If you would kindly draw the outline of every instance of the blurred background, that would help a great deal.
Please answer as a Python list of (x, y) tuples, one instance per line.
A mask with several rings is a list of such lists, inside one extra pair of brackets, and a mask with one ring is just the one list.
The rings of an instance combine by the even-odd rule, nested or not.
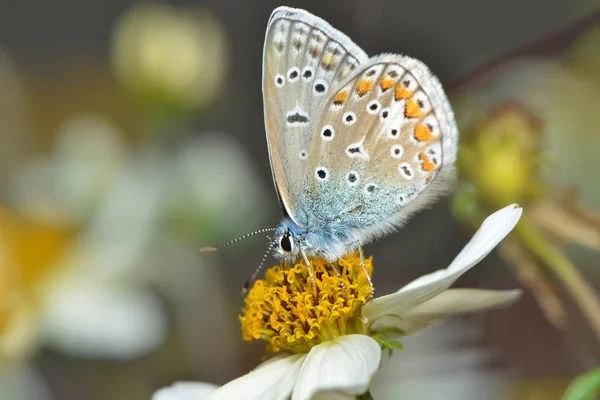
[[(237, 317), (244, 302), (239, 292), (266, 250), (266, 239), (258, 236), (214, 254), (198, 254), (199, 247), (217, 244), (256, 229), (275, 226), (281, 215), (272, 185), (265, 142), (261, 90), (261, 61), (264, 32), (271, 11), (282, 3), (270, 1), (243, 1), (0, 0), (0, 400), (148, 399), (156, 389), (182, 379), (224, 383), (254, 368), (263, 357), (264, 343), (243, 343)], [(596, 368), (600, 361), (600, 112), (600, 3), (592, 0), (417, 1), (336, 1), (293, 1), (284, 5), (308, 9), (348, 35), (370, 55), (386, 52), (409, 54), (427, 63), (447, 88), (460, 126), (459, 182), (453, 194), (412, 219), (405, 229), (365, 249), (374, 259), (377, 295), (391, 292), (418, 276), (447, 266), (486, 215), (514, 201), (524, 205), (526, 215), (513, 235), (478, 267), (461, 279), (457, 286), (501, 289), (521, 287), (526, 293), (517, 306), (439, 325), (405, 343), (407, 349), (389, 358), (393, 370), (379, 398), (486, 399), (559, 399), (573, 378)]]

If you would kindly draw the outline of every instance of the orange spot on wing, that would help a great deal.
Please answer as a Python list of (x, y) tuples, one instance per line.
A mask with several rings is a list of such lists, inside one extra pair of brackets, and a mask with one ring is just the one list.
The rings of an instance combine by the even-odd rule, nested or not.
[(406, 102), (406, 104), (405, 115), (410, 118), (417, 118), (422, 116), (422, 113), (419, 106), (418, 105), (413, 99), (414, 98), (409, 98)]
[(371, 80), (362, 79), (357, 82), (356, 91), (359, 96), (364, 96), (373, 86), (373, 81)]
[(431, 171), (435, 170), (435, 165), (424, 152), (419, 154), (419, 159), (422, 160), (422, 169), (427, 172), (431, 172)]
[(415, 128), (414, 135), (414, 137), (417, 141), (422, 142), (428, 142), (432, 140), (433, 140), (433, 136), (430, 130), (426, 125), (422, 124), (417, 124)]
[(398, 85), (396, 88), (395, 99), (398, 100), (399, 100), (410, 97), (412, 93), (412, 92), (409, 91), (401, 85)]
[(342, 105), (346, 100), (348, 96), (348, 91), (346, 90), (341, 90), (334, 98), (333, 103), (336, 105)]
[(380, 82), (380, 85), (383, 91), (385, 91), (389, 89), (394, 85), (395, 81), (392, 79), (386, 78), (382, 78)]
[(429, 175), (428, 177), (427, 175), (426, 182), (428, 183), (432, 181), (433, 179), (433, 175)]
[(425, 171), (430, 172), (434, 170), (435, 169), (435, 165), (428, 159), (424, 161), (423, 162), (422, 166)]

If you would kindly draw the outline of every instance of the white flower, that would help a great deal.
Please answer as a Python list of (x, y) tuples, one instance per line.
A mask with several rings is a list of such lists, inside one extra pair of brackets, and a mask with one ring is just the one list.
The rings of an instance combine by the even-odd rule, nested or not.
[[(162, 343), (168, 327), (162, 304), (150, 286), (159, 289), (184, 310), (197, 288), (197, 283), (204, 279), (204, 270), (199, 268), (198, 243), (207, 242), (214, 234), (205, 226), (206, 216), (217, 218), (228, 215), (243, 219), (243, 212), (257, 225), (264, 214), (259, 181), (247, 157), (227, 134), (204, 134), (172, 150), (150, 145), (136, 150), (127, 148), (117, 127), (102, 117), (90, 114), (81, 114), (68, 119), (59, 130), (53, 151), (25, 162), (7, 191), (12, 204), (10, 208), (0, 205), (0, 279), (0, 292), (5, 293), (0, 313), (11, 310), (8, 328), (0, 330), (0, 353), (4, 358), (14, 360), (23, 359), (41, 343), (71, 356), (127, 360), (150, 353)], [(216, 165), (221, 172), (216, 191), (230, 202), (201, 202), (201, 184), (207, 182), (198, 171), (207, 171)], [(29, 277), (35, 284), (19, 284), (20, 273)], [(23, 243), (15, 248), (15, 237), (23, 239)], [(13, 208), (18, 209), (23, 218), (14, 215)], [(240, 194), (245, 194), (245, 201), (239, 204)], [(24, 257), (32, 262), (26, 265), (21, 262)], [(173, 221), (188, 223), (183, 228)], [(186, 231), (198, 235), (190, 239)], [(35, 259), (25, 256), (34, 253)]]
[(111, 61), (116, 77), (127, 90), (146, 101), (191, 107), (198, 108), (213, 100), (223, 87), (228, 62), (227, 39), (223, 28), (218, 19), (205, 9), (196, 6), (192, 8), (174, 7), (161, 3), (147, 3), (143, 2), (132, 7), (124, 13), (117, 24), (111, 45)]
[[(272, 340), (273, 331), (269, 333), (271, 349), (298, 350), (308, 347), (308, 351), (290, 355), (278, 354), (249, 373), (232, 381), (208, 394), (194, 391), (190, 386), (185, 394), (177, 395), (176, 390), (182, 391), (180, 386), (159, 391), (153, 400), (222, 399), (283, 399), (304, 400), (319, 398), (352, 399), (368, 391), (374, 374), (380, 367), (382, 345), (396, 343), (389, 335), (383, 336), (382, 331), (405, 335), (414, 333), (445, 317), (465, 314), (510, 305), (520, 297), (520, 290), (501, 291), (466, 289), (448, 289), (458, 278), (484, 258), (516, 225), (523, 210), (514, 204), (500, 210), (486, 219), (479, 230), (448, 268), (423, 276), (405, 286), (395, 293), (371, 300), (359, 309), (358, 314), (344, 318), (322, 318), (312, 324), (308, 334), (291, 331), (281, 340)], [(249, 323), (260, 323), (262, 316), (248, 315), (248, 310), (245, 318), (256, 318)], [(268, 286), (261, 286), (260, 294), (268, 298)], [(361, 300), (360, 289), (351, 301), (356, 302)], [(320, 314), (324, 309), (320, 303), (314, 306)], [(346, 282), (346, 293), (355, 289)], [(278, 277), (266, 277), (266, 285)], [(324, 291), (328, 281), (324, 279), (320, 283)], [(308, 313), (299, 317), (304, 321), (312, 315)], [(275, 321), (272, 325), (275, 329), (283, 323)], [(273, 302), (273, 310), (282, 306)], [(327, 337), (332, 333), (337, 334), (343, 331), (339, 336)], [(343, 311), (352, 312), (351, 307), (346, 307)], [(286, 317), (291, 319), (288, 309)]]

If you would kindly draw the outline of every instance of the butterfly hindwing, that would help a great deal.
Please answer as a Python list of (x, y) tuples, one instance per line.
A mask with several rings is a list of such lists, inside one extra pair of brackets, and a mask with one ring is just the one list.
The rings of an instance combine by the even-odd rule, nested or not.
[(328, 100), (360, 65), (368, 60), (367, 55), (345, 35), (333, 28), (325, 21), (305, 11), (282, 7), (273, 12), (267, 28), (263, 58), (263, 93), (268, 146), (271, 165), (276, 188), (285, 212), (298, 223), (295, 213), (303, 196), (303, 185), (308, 159), (312, 146), (314, 128), (321, 116)]
[(311, 197), (305, 200), (308, 212), (321, 221), (340, 220), (351, 229), (361, 230), (365, 240), (397, 225), (411, 212), (422, 206), (436, 195), (452, 175), (457, 146), (458, 134), (451, 108), (439, 82), (422, 63), (409, 57), (394, 55), (382, 55), (372, 59), (355, 72), (345, 84), (330, 95), (321, 115), (314, 128), (312, 144), (308, 156), (308, 170), (302, 184)]

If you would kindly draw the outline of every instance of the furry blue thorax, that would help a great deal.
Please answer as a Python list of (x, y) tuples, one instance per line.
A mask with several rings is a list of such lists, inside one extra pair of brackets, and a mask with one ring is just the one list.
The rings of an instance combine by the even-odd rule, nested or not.
[[(305, 255), (308, 257), (320, 257), (332, 262), (356, 250), (359, 244), (348, 225), (336, 220), (319, 223), (314, 220), (305, 226), (300, 226), (289, 218), (285, 218), (276, 229), (274, 236), (276, 252), (275, 253), (277, 257), (285, 261), (292, 262)], [(292, 244), (292, 251), (287, 252), (282, 248), (281, 238), (288, 234)]]

